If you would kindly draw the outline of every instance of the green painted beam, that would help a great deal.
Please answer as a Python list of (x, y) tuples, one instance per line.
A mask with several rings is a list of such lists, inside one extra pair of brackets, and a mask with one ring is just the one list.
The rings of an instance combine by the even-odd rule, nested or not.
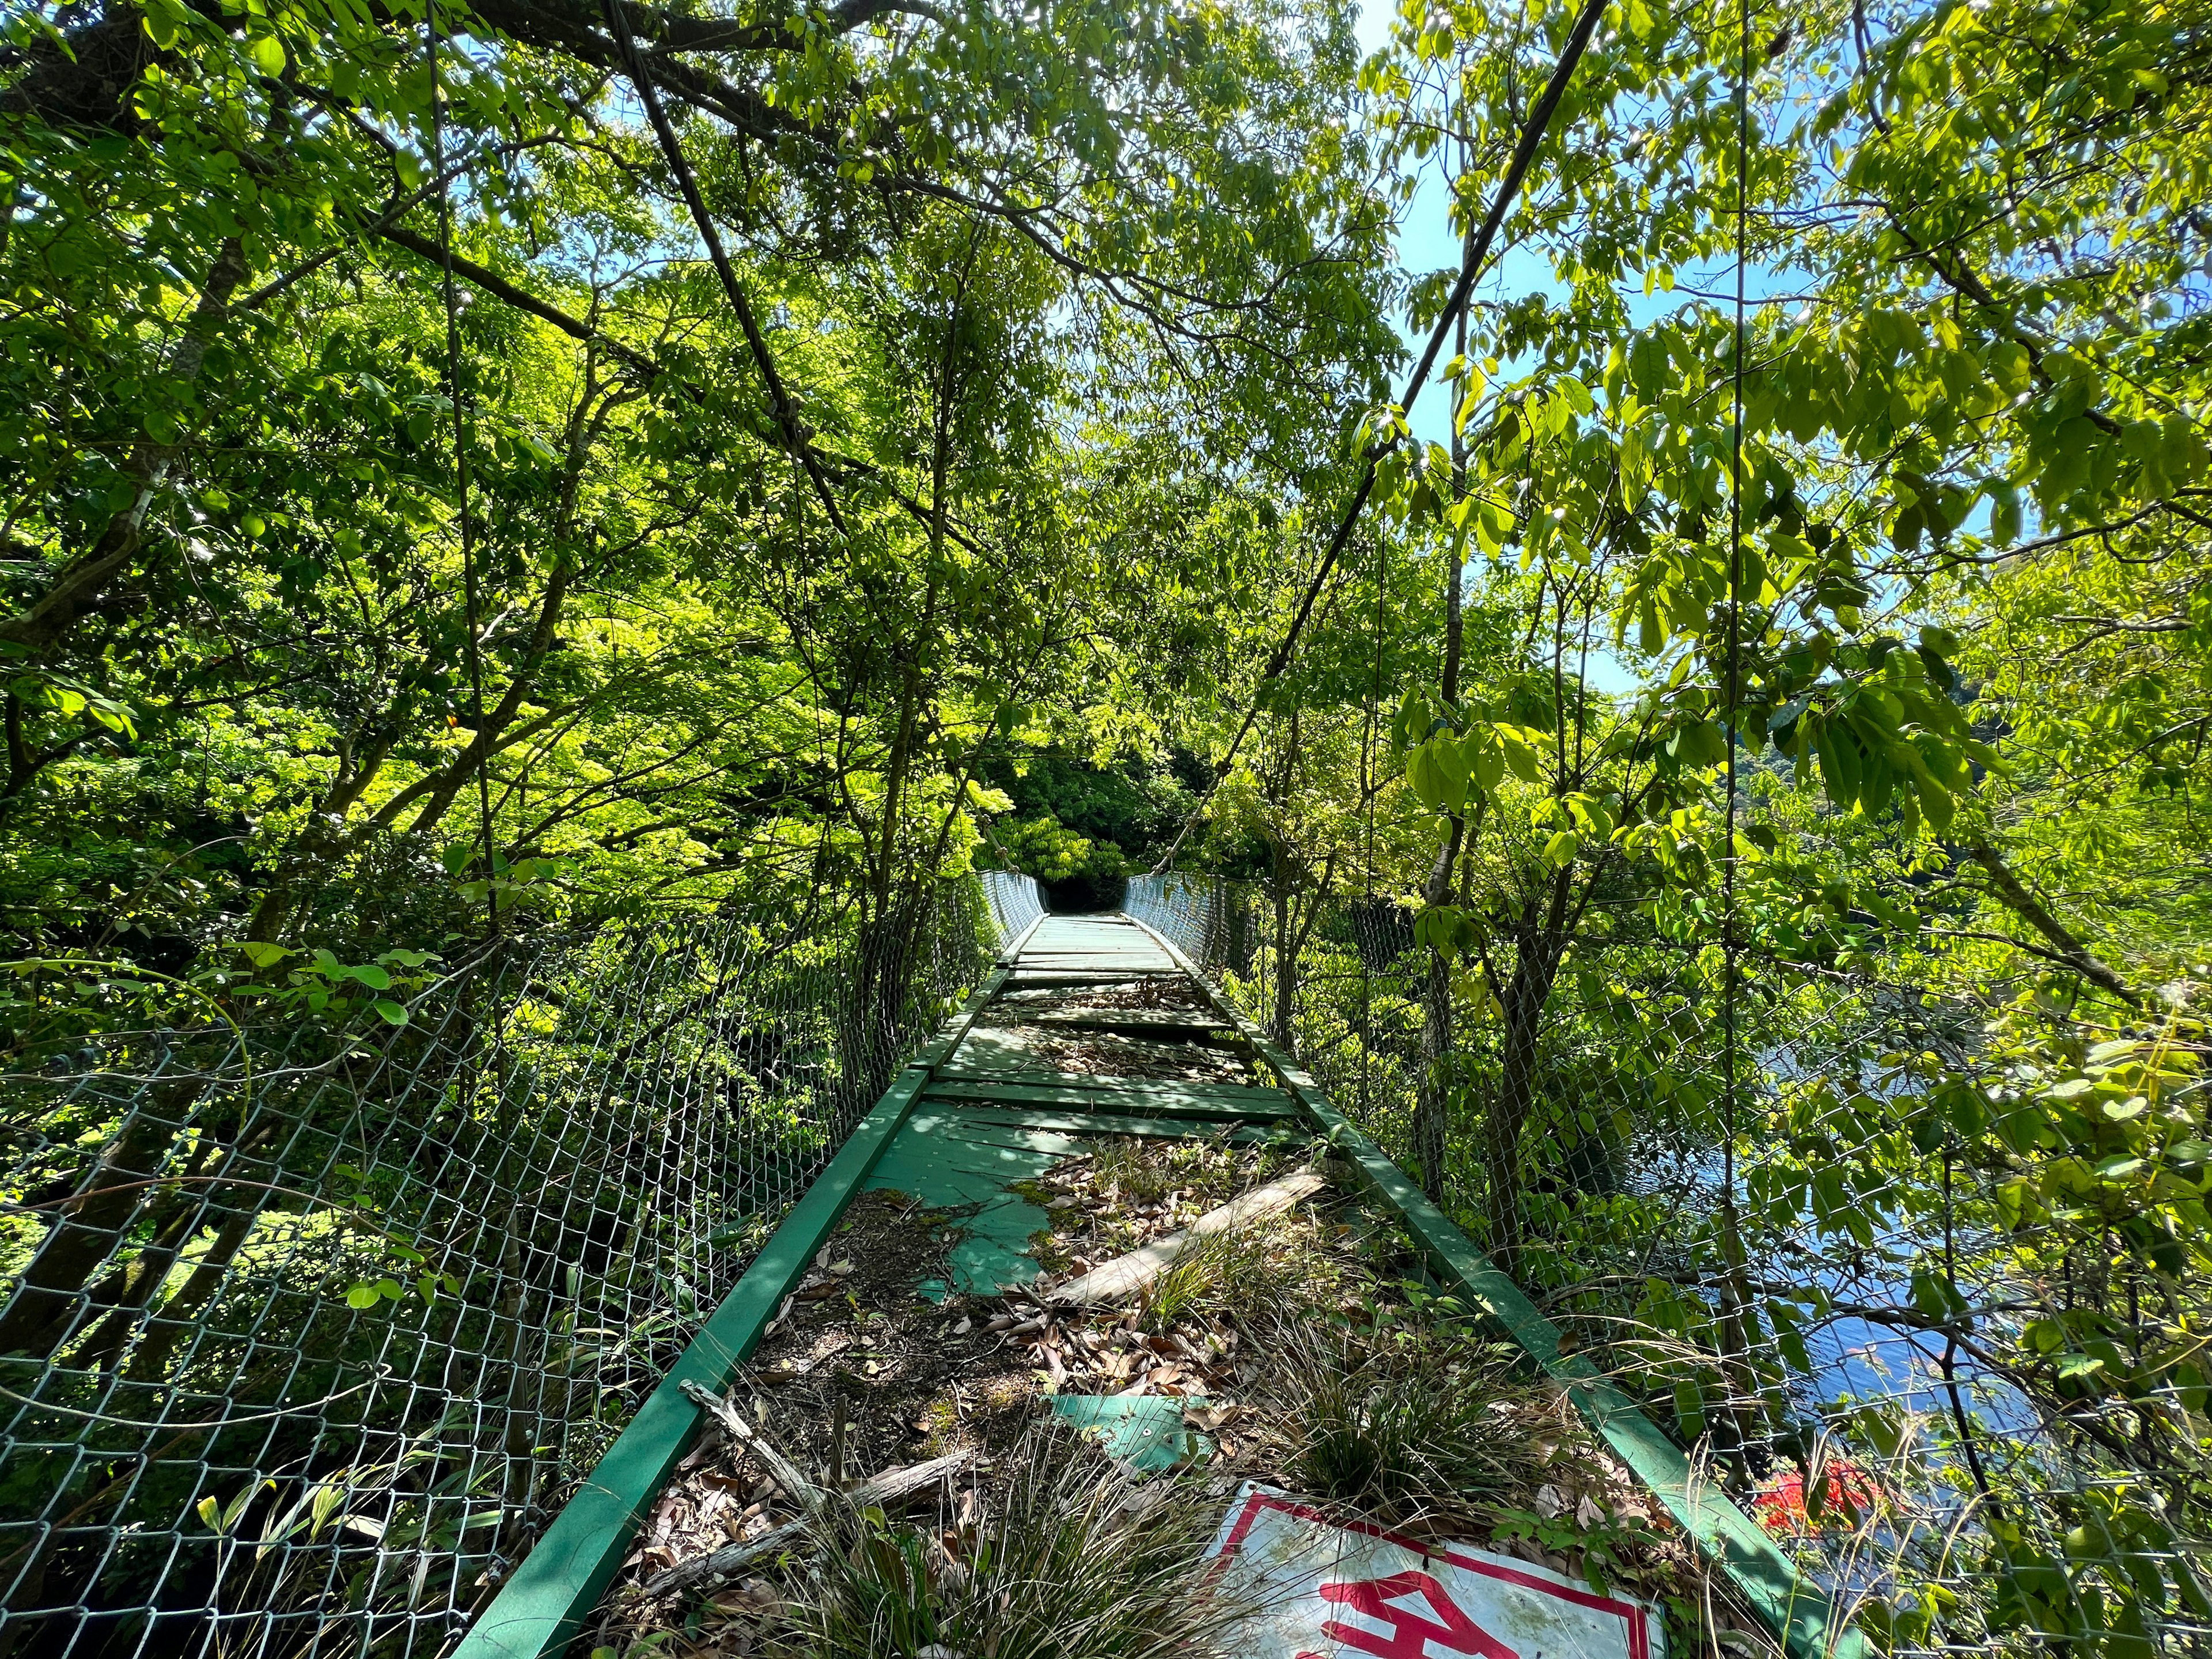
[(1000, 966), (939, 1036), (909, 1062), (781, 1224), (647, 1401), (464, 1637), (453, 1659), (539, 1659), (561, 1653), (596, 1607), (617, 1571), (641, 1518), (699, 1432), (699, 1410), (681, 1391), (687, 1380), (720, 1392), (751, 1353), (782, 1299), (795, 1288), (917, 1102), (931, 1076), (1008, 976), (1004, 955)]
[(1455, 1286), (1523, 1349), (1546, 1373), (1561, 1382), (1588, 1422), (1657, 1498), (1796, 1659), (1863, 1659), (1869, 1650), (1861, 1634), (1837, 1619), (1826, 1594), (1804, 1579), (1765, 1532), (1691, 1466), (1688, 1455), (1663, 1433), (1634, 1401), (1582, 1357), (1560, 1353), (1559, 1334), (1510, 1278), (1495, 1267), (1366, 1134), (1334, 1109), (1317, 1083), (1232, 1004), (1165, 937), (1154, 934), (1200, 984), (1217, 1008), (1236, 1023), (1316, 1127), (1354, 1161), (1372, 1192), (1405, 1227), (1440, 1280)]

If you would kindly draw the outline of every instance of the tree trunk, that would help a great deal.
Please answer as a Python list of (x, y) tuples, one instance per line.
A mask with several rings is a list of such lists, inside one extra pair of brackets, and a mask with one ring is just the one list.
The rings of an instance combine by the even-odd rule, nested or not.
[[(1449, 1139), (1449, 1057), (1453, 1048), (1454, 1009), (1450, 987), (1450, 964), (1442, 953), (1431, 948), (1423, 993), (1422, 1064), (1417, 1081), (1415, 1109), (1412, 1128), (1414, 1154), (1424, 1191), (1432, 1202), (1443, 1203)], [(1431, 906), (1443, 904), (1450, 898), (1452, 873), (1463, 841), (1464, 818), (1454, 814), (1423, 896)]]
[(1522, 1242), (1518, 1145), (1534, 1110), (1544, 1017), (1565, 956), (1567, 940), (1569, 870), (1554, 872), (1543, 903), (1531, 900), (1522, 917), (1513, 971), (1503, 993), (1504, 1044), (1498, 1086), (1486, 1118), (1483, 1143), (1491, 1249), (1508, 1272)]
[(190, 1316), (212, 1298), (263, 1211), (241, 1194), (240, 1206), (225, 1218), (211, 1246), (197, 1264), (185, 1285), (155, 1315), (125, 1372), (132, 1382), (158, 1382), (165, 1377), (170, 1354), (192, 1328)]
[[(198, 1229), (198, 1218), (204, 1213), (205, 1189), (195, 1183), (180, 1188), (156, 1207), (137, 1231), (150, 1228), (150, 1234), (136, 1255), (113, 1269), (88, 1295), (86, 1316), (105, 1310), (105, 1316), (85, 1342), (70, 1356), (72, 1365), (87, 1370), (100, 1366), (121, 1352), (150, 1300), (159, 1293), (174, 1264)], [(215, 1148), (205, 1142), (181, 1173), (189, 1177), (202, 1172)]]
[[(129, 566), (141, 546), (146, 515), (166, 484), (181, 445), (149, 441), (135, 447), (125, 471), (134, 487), (130, 505), (112, 514), (93, 546), (61, 569), (44, 592), (22, 611), (0, 622), (0, 641), (13, 644), (34, 659), (48, 649)], [(213, 260), (198, 302), (168, 362), (168, 378), (182, 386), (196, 382), (230, 298), (248, 272), (240, 241), (235, 236), (224, 240)]]
[(191, 1083), (163, 1085), (132, 1115), (73, 1199), (62, 1209), (25, 1270), (14, 1298), (0, 1318), (0, 1353), (48, 1358), (77, 1327), (78, 1301), (90, 1279), (123, 1241), (144, 1206), (154, 1200), (160, 1188), (147, 1183), (155, 1176), (202, 1085)]
[[(1423, 994), (1422, 1063), (1417, 1080), (1412, 1137), (1424, 1193), (1440, 1206), (1444, 1199), (1455, 1012), (1451, 994), (1450, 963), (1432, 947)], [(1458, 697), (1464, 635), (1463, 562), (1458, 545), (1446, 543), (1445, 631), (1438, 689), (1448, 708)], [(1432, 908), (1449, 902), (1453, 876), (1465, 839), (1465, 815), (1449, 814), (1446, 837), (1423, 893), (1425, 902)], [(1455, 401), (1451, 447), (1455, 499), (1465, 495), (1465, 447), (1459, 406), (1463, 398)], [(1464, 359), (1468, 338), (1464, 308), (1455, 327), (1457, 354)], [(1472, 250), (1471, 226), (1462, 246), (1463, 262)]]

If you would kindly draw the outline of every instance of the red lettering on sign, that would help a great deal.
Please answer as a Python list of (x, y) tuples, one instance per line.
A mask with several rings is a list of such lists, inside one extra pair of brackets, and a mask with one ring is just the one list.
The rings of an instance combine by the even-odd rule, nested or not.
[[(1388, 1636), (1333, 1620), (1322, 1626), (1324, 1637), (1378, 1659), (1434, 1659), (1430, 1643), (1448, 1652), (1480, 1656), (1480, 1659), (1519, 1659), (1511, 1649), (1479, 1626), (1454, 1602), (1442, 1584), (1428, 1572), (1409, 1570), (1377, 1579), (1321, 1584), (1319, 1593), (1325, 1601), (1348, 1607), (1390, 1628)], [(1391, 1603), (1414, 1595), (1424, 1597), (1437, 1617), (1433, 1619)], [(1319, 1659), (1319, 1656), (1301, 1655), (1299, 1659)]]

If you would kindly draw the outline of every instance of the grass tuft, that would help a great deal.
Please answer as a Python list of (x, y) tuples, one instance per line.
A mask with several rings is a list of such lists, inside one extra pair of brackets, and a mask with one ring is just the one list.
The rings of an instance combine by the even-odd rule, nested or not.
[(794, 1579), (787, 1619), (773, 1650), (789, 1659), (1228, 1659), (1239, 1610), (1227, 1607), (1201, 1559), (1218, 1522), (1218, 1504), (1190, 1483), (1139, 1480), (1112, 1469), (1071, 1432), (1040, 1429), (1015, 1455), (1016, 1468), (989, 1516), (980, 1522), (935, 1528), (891, 1521), (879, 1511), (844, 1515), (829, 1526), (812, 1565)]
[(1464, 1514), (1518, 1500), (1550, 1449), (1534, 1431), (1532, 1385), (1514, 1370), (1512, 1352), (1502, 1346), (1403, 1328), (1365, 1336), (1352, 1333), (1306, 1336), (1280, 1406), (1288, 1448), (1286, 1471), (1310, 1495), (1361, 1509), (1391, 1525)]

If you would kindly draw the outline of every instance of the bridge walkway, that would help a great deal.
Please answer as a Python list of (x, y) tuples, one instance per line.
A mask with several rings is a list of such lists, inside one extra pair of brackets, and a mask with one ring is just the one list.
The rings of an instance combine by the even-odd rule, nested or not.
[(698, 1434), (701, 1395), (726, 1390), (863, 1191), (890, 1190), (966, 1216), (945, 1289), (987, 1293), (1024, 1285), (1040, 1271), (1027, 1249), (1048, 1218), (1019, 1188), (1103, 1136), (1216, 1136), (1242, 1144), (1277, 1137), (1328, 1141), (1406, 1236), (1437, 1282), (1482, 1314), (1563, 1388), (1611, 1451), (1640, 1478), (1783, 1641), (1793, 1659), (1852, 1659), (1863, 1652), (1856, 1632), (1831, 1626), (1825, 1593), (1805, 1582), (1764, 1531), (1698, 1472), (1630, 1396), (1578, 1354), (1562, 1352), (1559, 1334), (1532, 1304), (1364, 1133), (1331, 1107), (1319, 1086), (1159, 933), (1128, 915), (1046, 915), (1011, 944), (982, 987), (902, 1072), (774, 1234), (675, 1365), (465, 1637), (454, 1659), (548, 1659), (570, 1643), (617, 1572), (640, 1520)]
[(1017, 1287), (1036, 1274), (1026, 1245), (1049, 1218), (1018, 1188), (1105, 1135), (1218, 1137), (1237, 1143), (1310, 1135), (1294, 1098), (1273, 1079), (1262, 1081), (1249, 1041), (1156, 934), (1127, 917), (1046, 916), (1010, 955), (1003, 982), (935, 1069), (866, 1185), (965, 1213), (963, 1237), (951, 1252), (952, 1289), (982, 1293)]

